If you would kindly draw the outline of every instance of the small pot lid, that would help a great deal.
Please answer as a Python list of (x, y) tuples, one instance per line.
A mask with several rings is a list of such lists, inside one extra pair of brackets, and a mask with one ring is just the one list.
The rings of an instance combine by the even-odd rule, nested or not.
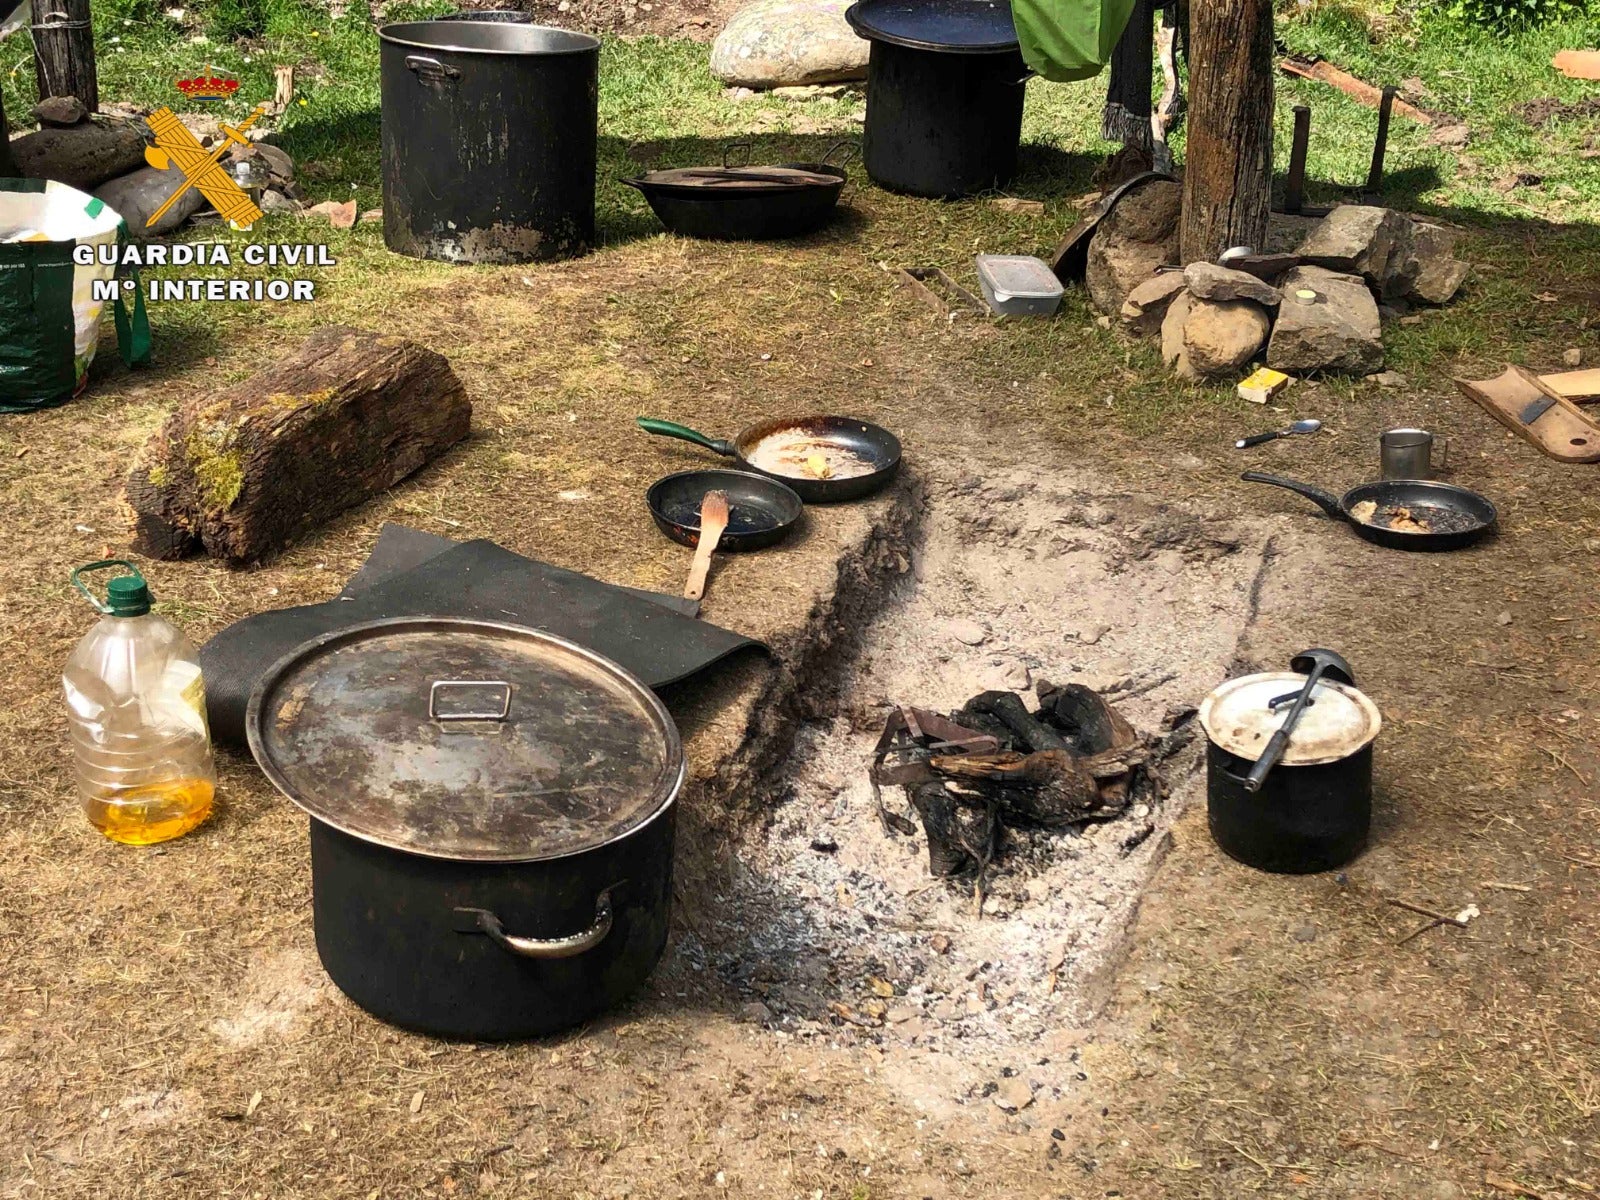
[[(1224, 682), (1203, 700), (1198, 717), (1211, 741), (1225, 751), (1247, 761), (1255, 761), (1287, 716), (1293, 702), (1281, 705), (1275, 713), (1267, 708), (1270, 700), (1302, 690), (1307, 676), (1292, 671), (1249, 675)], [(1372, 742), (1381, 730), (1381, 716), (1375, 704), (1355, 687), (1323, 679), (1316, 685), (1311, 701), (1293, 730), (1281, 763), (1290, 766), (1320, 765), (1345, 759)]]
[(269, 671), (252, 696), (247, 717), (247, 734), (255, 759), (276, 787), (314, 818), (370, 843), (435, 858), (484, 862), (529, 862), (572, 855), (607, 844), (638, 829), (671, 805), (684, 779), (684, 761), (677, 728), (657, 697), (621, 667), (577, 645), (541, 632), (490, 622), (431, 617), (410, 617), (372, 622), (331, 633), (298, 648)]
[(1019, 50), (1010, 4), (999, 0), (857, 0), (844, 15), (859, 37), (917, 49), (954, 53), (999, 53)]

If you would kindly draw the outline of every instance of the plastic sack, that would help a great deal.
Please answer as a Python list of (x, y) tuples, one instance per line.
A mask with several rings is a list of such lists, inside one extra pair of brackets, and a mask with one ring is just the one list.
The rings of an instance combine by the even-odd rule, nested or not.
[(1025, 63), (1043, 78), (1059, 82), (1078, 81), (1096, 76), (1108, 62), (1133, 10), (1134, 0), (1012, 0), (1013, 19)]
[[(122, 218), (102, 201), (54, 180), (0, 179), (0, 412), (24, 412), (65, 402), (82, 391), (98, 344), (105, 301), (94, 298), (94, 282), (112, 279), (118, 268), (95, 261), (87, 266), (74, 263), (73, 250), (76, 245), (117, 245), (128, 236)], [(132, 313), (121, 299), (121, 287), (113, 304), (118, 343), (127, 366), (148, 363), (150, 346), (148, 322), (136, 272), (131, 272)]]

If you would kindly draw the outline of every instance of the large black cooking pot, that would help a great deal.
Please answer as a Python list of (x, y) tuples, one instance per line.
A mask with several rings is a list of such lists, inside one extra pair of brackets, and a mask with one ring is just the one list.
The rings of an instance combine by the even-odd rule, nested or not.
[(416, 21), (381, 27), (382, 159), (384, 232), (387, 247), (408, 256), (470, 263), (511, 263), (584, 254), (593, 243), (600, 41), (587, 35), (533, 24), (494, 19)]
[(1324, 679), (1317, 684), (1282, 756), (1256, 793), (1247, 788), (1245, 778), (1289, 710), (1283, 698), (1298, 695), (1307, 677), (1294, 671), (1249, 675), (1225, 682), (1202, 702), (1199, 717), (1209, 739), (1207, 763), (1208, 824), (1216, 843), (1230, 856), (1253, 867), (1277, 873), (1310, 873), (1339, 867), (1354, 858), (1366, 844), (1371, 820), (1373, 742), (1381, 728), (1381, 715), (1370, 699), (1352, 686)]
[(676, 727), (656, 696), (618, 666), (572, 643), (524, 628), (470, 620), (418, 617), (374, 622), (331, 633), (302, 646), (274, 666), (252, 696), (247, 719), (251, 751), (276, 787), (310, 814), (314, 929), (319, 956), (333, 981), (357, 1004), (386, 1021), (435, 1035), (485, 1040), (543, 1035), (577, 1024), (620, 1001), (649, 975), (664, 949), (669, 914), (675, 802), (685, 768)]
[(867, 175), (882, 187), (919, 196), (953, 198), (1004, 186), (1016, 172), (1027, 75), (1007, 0), (857, 0), (845, 14), (857, 34), (870, 42), (862, 159)]

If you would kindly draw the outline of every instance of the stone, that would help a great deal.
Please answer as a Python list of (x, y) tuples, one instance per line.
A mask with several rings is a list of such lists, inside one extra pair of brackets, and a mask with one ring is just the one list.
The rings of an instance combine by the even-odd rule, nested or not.
[(981, 644), (986, 640), (988, 633), (984, 627), (974, 620), (962, 618), (951, 622), (949, 628), (949, 633), (959, 641), (970, 646), (976, 646)]
[(88, 119), (88, 110), (81, 100), (74, 96), (57, 96), (43, 99), (33, 108), (33, 114), (41, 125), (62, 128), (72, 127)]
[(329, 200), (314, 205), (305, 211), (309, 214), (326, 217), (334, 229), (351, 229), (355, 224), (358, 216), (356, 201), (352, 200), (341, 203)]
[(1185, 289), (1185, 274), (1177, 271), (1166, 271), (1155, 274), (1131, 290), (1120, 308), (1120, 318), (1124, 328), (1135, 335), (1145, 336), (1158, 334), (1171, 301)]
[(1469, 144), (1472, 135), (1467, 124), (1460, 122), (1437, 125), (1426, 141), (1426, 145), (1450, 148), (1462, 148)]
[(102, 200), (126, 222), (130, 234), (137, 238), (150, 238), (171, 232), (201, 208), (206, 202), (198, 188), (189, 187), (153, 226), (147, 224), (148, 219), (184, 185), (184, 174), (175, 166), (162, 171), (148, 165), (103, 184), (94, 190), (93, 195)]
[(800, 101), (808, 101), (813, 99), (840, 98), (850, 93), (851, 88), (847, 83), (834, 85), (809, 85), (783, 86), (772, 88), (769, 93), (773, 98)]
[(1407, 386), (1409, 382), (1408, 378), (1400, 372), (1392, 371), (1382, 371), (1370, 376), (1371, 380), (1382, 388), (1395, 389)]
[(1318, 931), (1314, 924), (1307, 923), (1297, 927), (1292, 934), (1295, 941), (1308, 944), (1316, 939)]
[(296, 201), (276, 189), (268, 189), (263, 191), (259, 205), (264, 213), (269, 213), (281, 211), (292, 212), (299, 212), (302, 206)]
[(755, 0), (736, 11), (713, 44), (710, 59), (711, 73), (725, 84), (759, 89), (831, 83), (865, 79), (870, 45), (856, 34), (843, 17), (852, 0)]
[(1574, 368), (1580, 367), (1585, 357), (1581, 348), (1569, 348), (1563, 352), (1562, 358), (1564, 365)]
[(1257, 249), (1264, 253), (1297, 253), (1300, 247), (1320, 223), (1320, 219), (1303, 215), (1272, 212), (1269, 217), (1269, 226), (1265, 245)]
[(291, 157), (278, 146), (258, 141), (247, 146), (237, 146), (222, 160), (231, 167), (243, 160), (249, 160), (253, 171), (258, 171), (265, 175), (265, 182), (270, 185), (279, 185), (292, 182), (295, 177), (294, 163)]
[(18, 171), (25, 177), (56, 180), (83, 191), (90, 191), (101, 184), (144, 167), (148, 129), (139, 121), (86, 121), (68, 128), (45, 127), (11, 141), (10, 148)]
[(1182, 274), (1190, 293), (1199, 299), (1222, 302), (1245, 300), (1264, 305), (1270, 308), (1278, 306), (1282, 300), (1282, 292), (1261, 279), (1246, 272), (1206, 262), (1196, 262), (1188, 266)]
[(1470, 271), (1470, 266), (1452, 257), (1458, 234), (1445, 226), (1420, 221), (1413, 223), (1411, 254), (1412, 259), (1410, 288), (1407, 294), (1409, 299), (1435, 305), (1445, 305), (1453, 298)]
[(994, 1104), (1006, 1112), (1017, 1112), (1030, 1106), (1034, 1100), (1032, 1085), (1020, 1075), (1001, 1080), (992, 1098)]
[(1126, 192), (1098, 225), (1091, 239), (1087, 255), (1085, 282), (1093, 304), (1104, 313), (1117, 313), (1132, 290), (1155, 273), (1156, 268), (1178, 261), (1178, 225), (1181, 206), (1181, 185), (1171, 180), (1156, 180)]
[(744, 1004), (739, 1009), (740, 1016), (745, 1020), (755, 1024), (768, 1025), (773, 1021), (773, 1014), (766, 1004), (757, 1001)]
[[(1376, 302), (1362, 277), (1307, 265), (1288, 272), (1281, 285), (1287, 299), (1281, 307), (1267, 347), (1266, 365), (1276, 370), (1293, 373), (1332, 372), (1364, 376), (1382, 370), (1384, 362), (1381, 323)], [(1292, 297), (1299, 288), (1317, 292), (1317, 300), (1308, 304), (1297, 303)]]
[(1267, 340), (1272, 323), (1264, 307), (1249, 301), (1219, 302), (1199, 299), (1192, 296), (1178, 300), (1170, 307), (1162, 328), (1163, 358), (1181, 378), (1198, 381), (1231, 378), (1257, 355)]
[(1335, 271), (1360, 275), (1385, 298), (1406, 296), (1412, 289), (1418, 268), (1414, 256), (1414, 235), (1410, 219), (1398, 212), (1377, 206), (1342, 205), (1330, 212), (1299, 247), (1298, 252), (1304, 262)]

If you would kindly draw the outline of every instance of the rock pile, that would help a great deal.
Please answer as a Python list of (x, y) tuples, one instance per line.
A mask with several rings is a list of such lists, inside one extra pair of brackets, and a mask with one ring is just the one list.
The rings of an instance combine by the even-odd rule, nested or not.
[(1185, 379), (1230, 380), (1259, 357), (1271, 368), (1294, 374), (1329, 373), (1368, 375), (1384, 369), (1383, 320), (1413, 304), (1444, 305), (1454, 297), (1471, 268), (1453, 257), (1455, 231), (1376, 206), (1341, 205), (1308, 229), (1289, 252), (1246, 257), (1247, 271), (1204, 261), (1176, 269), (1177, 184), (1159, 180), (1130, 193), (1101, 222), (1089, 247), (1086, 281), (1092, 300), (1104, 311), (1119, 313), (1123, 329), (1136, 336), (1161, 336), (1163, 360)]
[[(150, 237), (168, 234), (205, 207), (204, 196), (195, 188), (188, 189), (153, 226), (146, 222), (178, 189), (183, 179), (177, 167), (160, 168), (147, 162), (145, 151), (154, 138), (138, 110), (91, 116), (80, 101), (69, 96), (46, 99), (33, 110), (41, 128), (9, 143), (18, 169), (24, 177), (56, 180), (97, 196), (123, 217), (133, 237)], [(241, 160), (249, 160), (256, 179), (263, 184), (261, 207), (266, 212), (284, 208), (298, 209), (303, 195), (296, 183), (293, 160), (283, 150), (257, 140), (246, 146), (236, 146), (220, 161), (231, 174)], [(212, 149), (223, 136), (218, 119), (209, 114), (178, 115), (204, 148)]]

